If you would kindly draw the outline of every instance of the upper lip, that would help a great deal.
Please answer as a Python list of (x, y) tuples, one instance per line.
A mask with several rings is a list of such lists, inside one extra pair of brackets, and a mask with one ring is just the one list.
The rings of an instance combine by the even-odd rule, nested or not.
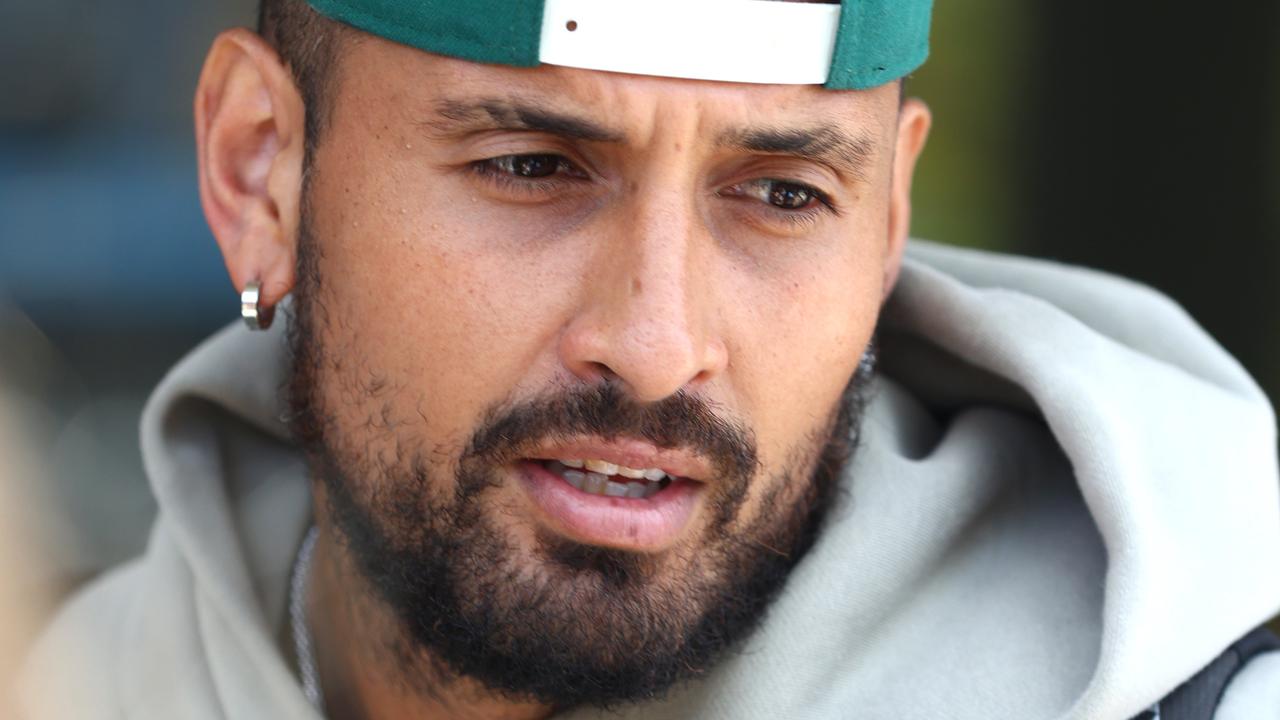
[(539, 460), (598, 460), (634, 469), (658, 468), (670, 476), (705, 482), (713, 476), (713, 465), (703, 456), (678, 448), (660, 448), (644, 440), (621, 438), (610, 439), (583, 437), (539, 444), (524, 456)]

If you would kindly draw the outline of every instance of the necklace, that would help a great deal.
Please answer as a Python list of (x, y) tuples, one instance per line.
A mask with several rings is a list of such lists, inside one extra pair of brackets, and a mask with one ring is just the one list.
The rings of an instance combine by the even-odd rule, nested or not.
[(299, 551), (291, 574), (289, 607), (292, 635), (294, 640), (295, 654), (302, 683), (303, 693), (313, 707), (323, 715), (323, 700), (310, 636), (307, 623), (305, 602), (313, 552), (318, 533), (316, 527), (312, 527), (308, 532)]

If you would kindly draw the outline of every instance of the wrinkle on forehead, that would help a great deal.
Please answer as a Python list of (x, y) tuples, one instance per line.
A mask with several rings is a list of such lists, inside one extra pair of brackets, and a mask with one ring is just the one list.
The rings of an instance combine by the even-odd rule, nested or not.
[(435, 105), (436, 117), (425, 120), (423, 124), (444, 137), (468, 130), (501, 129), (521, 129), (546, 132), (567, 137), (597, 142), (626, 142), (623, 131), (611, 129), (589, 118), (559, 111), (552, 107), (552, 103), (516, 98), (488, 97), (464, 100), (460, 99), (441, 99)]
[(899, 104), (895, 86), (858, 91), (833, 91), (814, 86), (758, 85), (653, 77), (545, 65), (531, 69), (479, 64), (431, 54), (376, 39), (360, 46), (346, 60), (390, 70), (375, 82), (399, 98), (419, 98), (419, 102), (404, 103), (400, 109), (417, 125), (438, 140), (488, 130), (529, 130), (582, 141), (626, 144), (637, 148), (651, 143), (659, 127), (724, 148), (813, 159), (855, 179), (866, 179), (865, 171), (891, 141)]

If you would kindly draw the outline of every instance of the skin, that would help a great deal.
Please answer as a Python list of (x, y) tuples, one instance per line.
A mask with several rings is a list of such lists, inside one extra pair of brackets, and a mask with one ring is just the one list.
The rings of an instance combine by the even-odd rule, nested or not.
[[(908, 231), (912, 171), (930, 127), (929, 110), (915, 99), (900, 103), (896, 85), (838, 93), (811, 86), (765, 86), (633, 76), (546, 66), (526, 70), (446, 59), (362, 35), (346, 38), (332, 89), (333, 110), (312, 162), (308, 221), (319, 246), (328, 312), (325, 344), (334, 355), (326, 401), (363, 453), (394, 455), (400, 442), (434, 449), (438, 482), (449, 482), (460, 450), (488, 406), (563, 386), (615, 379), (639, 402), (655, 402), (682, 390), (699, 395), (755, 434), (761, 467), (740, 516), (743, 525), (759, 517), (776, 470), (823, 428), (873, 334), (880, 309), (897, 276)], [(214, 41), (196, 95), (201, 200), (236, 290), (260, 278), (266, 304), (278, 303), (293, 287), (303, 195), (304, 103), (273, 49), (249, 31), (233, 29)], [(403, 692), (378, 666), (393, 662), (360, 637), (394, 631), (358, 583), (326, 517), (322, 489), (315, 505), (321, 536), (308, 605), (324, 682), (335, 717), (542, 717), (550, 708), (493, 697), (464, 679), (427, 698)], [(621, 141), (587, 141), (527, 130), (459, 128), (440, 116), (440, 105), (496, 98), (530, 103), (605, 127)], [(792, 153), (764, 153), (724, 144), (745, 126), (790, 130), (822, 125), (862, 142), (866, 162), (856, 172)], [(501, 185), (474, 170), (478, 160), (520, 154), (560, 154), (574, 169), (541, 187)], [(544, 525), (515, 482), (493, 493), (494, 517), (529, 549), (533, 529)], [(767, 202), (770, 178), (814, 187), (839, 211), (777, 209)], [(699, 511), (671, 549), (662, 573), (680, 574), (682, 553), (708, 521)], [(367, 431), (375, 418), (386, 432)]]

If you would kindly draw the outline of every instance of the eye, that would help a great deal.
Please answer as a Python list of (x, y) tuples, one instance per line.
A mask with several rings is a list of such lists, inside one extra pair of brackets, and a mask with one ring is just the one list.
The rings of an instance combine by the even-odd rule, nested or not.
[(721, 192), (728, 195), (757, 199), (779, 210), (796, 212), (811, 209), (833, 209), (827, 197), (813, 187), (799, 183), (781, 180), (763, 178), (732, 186)]
[(489, 161), (496, 169), (518, 177), (539, 178), (549, 177), (557, 172), (563, 159), (559, 156), (548, 154), (533, 154), (531, 155), (512, 155), (495, 158)]
[(533, 180), (549, 178), (559, 174), (580, 178), (587, 176), (562, 155), (547, 153), (529, 154), (507, 155), (479, 161), (473, 164), (477, 170), (485, 174), (500, 176), (515, 179), (528, 179)]
[(774, 183), (769, 190), (769, 202), (776, 207), (792, 210), (801, 209), (809, 205), (816, 199), (816, 195), (807, 187), (786, 183)]

